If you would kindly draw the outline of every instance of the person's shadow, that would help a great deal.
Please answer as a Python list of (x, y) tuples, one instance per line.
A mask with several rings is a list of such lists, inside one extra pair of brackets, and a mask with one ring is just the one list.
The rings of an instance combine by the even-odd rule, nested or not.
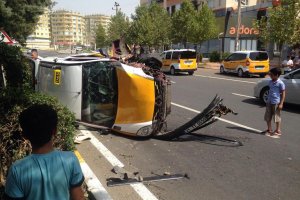
[[(300, 114), (300, 105), (285, 103), (284, 104), (283, 111), (297, 114)], [(249, 99), (251, 98), (247, 99), (246, 99), (242, 101), (242, 102), (250, 104), (257, 106), (261, 108), (265, 107), (265, 104), (260, 101), (262, 100), (258, 99)]]

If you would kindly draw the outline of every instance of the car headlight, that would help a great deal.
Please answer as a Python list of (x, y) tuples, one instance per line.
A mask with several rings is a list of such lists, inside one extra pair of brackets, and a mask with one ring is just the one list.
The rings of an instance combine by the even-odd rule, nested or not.
[(152, 132), (151, 124), (150, 126), (146, 126), (139, 129), (137, 133), (138, 136), (144, 136), (142, 137), (149, 136)]

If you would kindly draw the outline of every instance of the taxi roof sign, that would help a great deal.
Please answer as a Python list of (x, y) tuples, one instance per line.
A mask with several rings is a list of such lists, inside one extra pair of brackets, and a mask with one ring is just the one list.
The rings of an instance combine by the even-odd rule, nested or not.
[(8, 36), (6, 32), (2, 30), (0, 30), (0, 43), (3, 42), (5, 42), (7, 44), (13, 44), (14, 43), (12, 39)]

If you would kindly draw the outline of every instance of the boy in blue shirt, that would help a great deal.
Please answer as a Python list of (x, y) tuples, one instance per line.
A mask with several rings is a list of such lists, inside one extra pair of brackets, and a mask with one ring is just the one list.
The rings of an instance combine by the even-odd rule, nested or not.
[(17, 161), (10, 167), (6, 181), (5, 192), (8, 199), (44, 200), (67, 200), (71, 199), (78, 200), (84, 200), (84, 195), (81, 186), (84, 180), (84, 178), (77, 158), (73, 152), (66, 152), (55, 150), (53, 146), (53, 136), (55, 136), (57, 131), (57, 113), (50, 106), (44, 105), (34, 105), (20, 113), (19, 120), (23, 133), (24, 137), (30, 141), (32, 148), (32, 154), (22, 159)]
[[(277, 137), (281, 135), (281, 129), (280, 131), (281, 125), (281, 120), (280, 111), (282, 110), (284, 101), (285, 99), (285, 84), (278, 78), (281, 74), (281, 70), (278, 68), (274, 68), (270, 70), (269, 74), (271, 79), (269, 83), (269, 88), (268, 100), (266, 105), (265, 120), (267, 123), (267, 127), (268, 127), (267, 131), (266, 131), (268, 135), (273, 136), (277, 136)], [(272, 127), (271, 122), (273, 117), (274, 120), (276, 125), (276, 128), (274, 132), (272, 132)]]

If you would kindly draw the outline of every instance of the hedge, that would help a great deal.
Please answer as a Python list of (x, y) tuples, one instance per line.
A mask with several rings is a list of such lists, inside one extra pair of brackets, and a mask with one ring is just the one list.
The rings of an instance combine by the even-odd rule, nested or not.
[(10, 47), (0, 43), (0, 55), (0, 65), (2, 65), (6, 74), (7, 83), (7, 87), (0, 89), (0, 156), (1, 154), (0, 163), (0, 199), (3, 199), (4, 189), (7, 172), (12, 163), (17, 160), (22, 158), (31, 153), (31, 147), (29, 142), (22, 137), (21, 129), (18, 120), (19, 114), (25, 109), (34, 104), (47, 104), (52, 106), (58, 113), (58, 133), (54, 141), (54, 145), (57, 149), (66, 150), (74, 150), (75, 119), (74, 114), (70, 112), (67, 108), (61, 105), (56, 98), (41, 94), (33, 91), (31, 85), (32, 81), (30, 65), (26, 61), (26, 59), (18, 47)]

